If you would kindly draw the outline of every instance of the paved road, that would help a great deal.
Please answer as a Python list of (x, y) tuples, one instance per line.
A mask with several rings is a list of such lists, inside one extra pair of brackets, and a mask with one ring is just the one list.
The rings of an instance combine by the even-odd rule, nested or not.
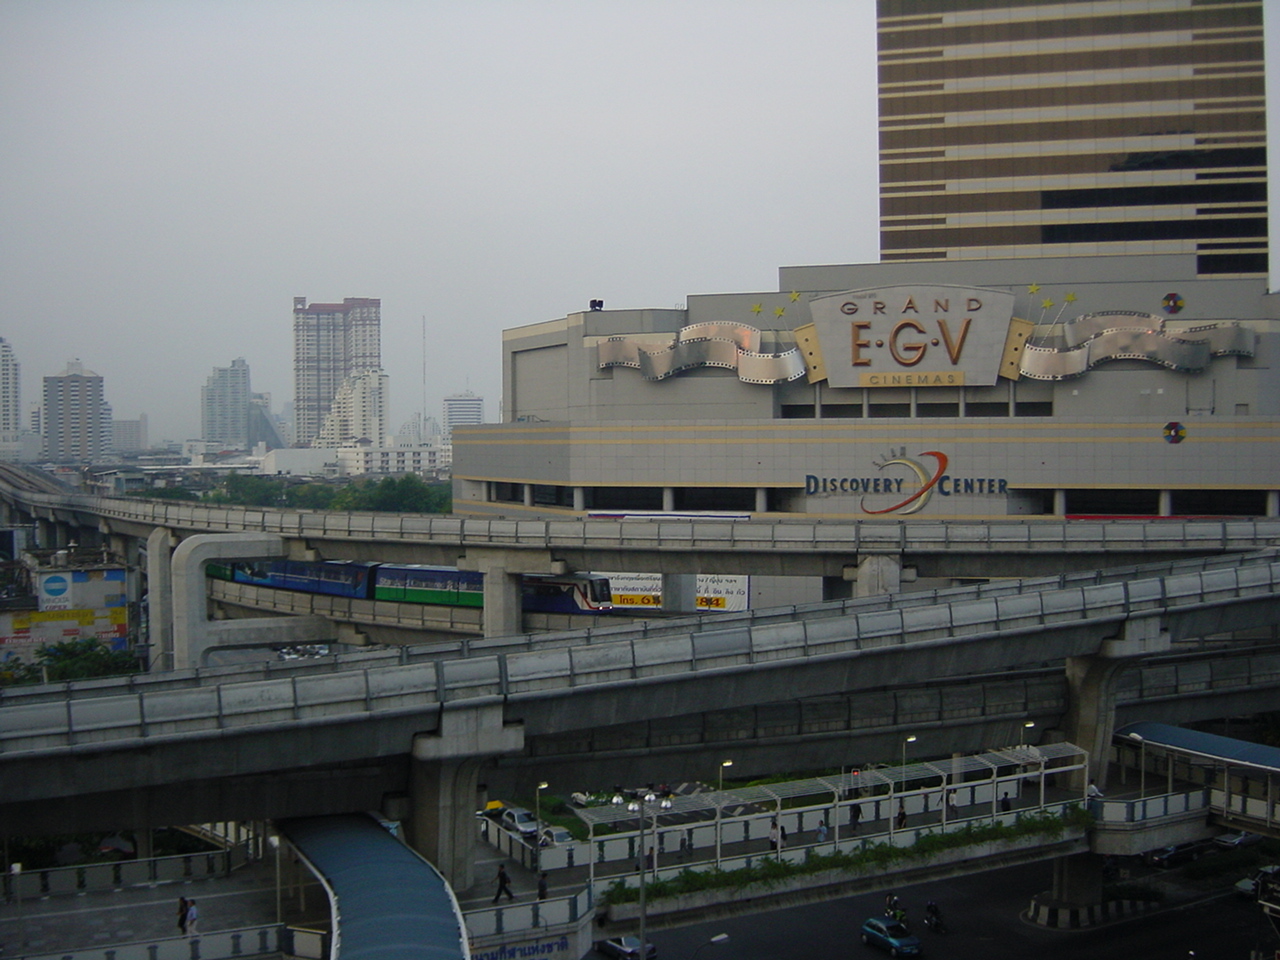
[[(897, 890), (911, 917), (918, 919), (924, 903), (931, 898), (940, 903), (952, 932), (943, 937), (919, 930), (926, 957), (977, 960), (1185, 960), (1195, 950), (1195, 960), (1250, 960), (1254, 949), (1270, 960), (1280, 943), (1256, 904), (1226, 895), (1089, 931), (1049, 931), (1020, 920), (1033, 892), (1049, 888), (1052, 868), (1047, 863), (1027, 866)], [(860, 922), (883, 909), (883, 892), (668, 930), (658, 930), (651, 935), (661, 960), (688, 960), (700, 946), (722, 931), (731, 935), (728, 944), (705, 946), (698, 960), (776, 960), (780, 958), (838, 958), (842, 960), (879, 960), (887, 955), (858, 942)]]

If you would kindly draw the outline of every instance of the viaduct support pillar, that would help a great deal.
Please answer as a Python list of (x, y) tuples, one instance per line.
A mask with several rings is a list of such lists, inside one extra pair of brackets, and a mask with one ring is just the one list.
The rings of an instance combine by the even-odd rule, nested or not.
[(438, 868), (455, 890), (465, 890), (475, 882), (474, 867), (476, 834), (475, 812), (478, 807), (478, 774), (484, 762), (496, 756), (521, 752), (525, 745), (522, 725), (504, 725), (502, 704), (490, 704), (480, 707), (442, 708), (437, 733), (416, 735), (413, 744), (410, 775), (411, 809), (406, 826), (410, 845)]
[(471, 549), (457, 561), (459, 569), (481, 572), (484, 576), (483, 623), (485, 637), (500, 637), (520, 634), (523, 630), (521, 577), (525, 574), (564, 574), (570, 572), (566, 562), (553, 560), (548, 551), (493, 548)]
[(902, 570), (900, 561), (897, 557), (881, 555), (873, 555), (862, 558), (858, 563), (853, 592), (854, 598), (861, 598), (901, 592)]
[(696, 574), (661, 574), (661, 585), (662, 610), (670, 612), (697, 612)]
[(173, 620), (174, 616), (171, 560), (174, 541), (170, 530), (157, 526), (147, 539), (146, 564), (148, 606), (148, 661), (150, 671), (175, 670), (173, 644)]
[[(1089, 752), (1088, 770), (1074, 772), (1069, 787), (1083, 797), (1089, 780), (1095, 780), (1099, 789), (1105, 793), (1115, 720), (1116, 693), (1121, 672), (1144, 656), (1170, 650), (1170, 637), (1156, 617), (1126, 620), (1118, 637), (1103, 640), (1096, 655), (1068, 658), (1066, 668), (1069, 690), (1069, 704), (1065, 725), (1066, 739)], [(1056, 904), (1067, 907), (1082, 907), (1100, 902), (1102, 894), (1102, 856), (1092, 853), (1081, 853), (1055, 859), (1051, 897)]]

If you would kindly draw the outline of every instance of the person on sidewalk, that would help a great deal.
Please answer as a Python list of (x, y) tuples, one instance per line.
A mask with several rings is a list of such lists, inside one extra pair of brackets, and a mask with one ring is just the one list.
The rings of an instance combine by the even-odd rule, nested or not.
[(540, 902), (546, 900), (548, 895), (548, 875), (546, 871), (540, 873), (537, 886), (537, 898)]
[(492, 903), (496, 905), (499, 901), (500, 897), (505, 893), (509, 901), (514, 900), (514, 896), (511, 890), (509, 877), (505, 870), (505, 865), (500, 865), (496, 876), (497, 890), (493, 899)]
[(186, 928), (185, 933), (189, 936), (195, 936), (198, 932), (197, 928), (199, 916), (196, 900), (192, 899), (188, 901), (186, 917)]
[(905, 809), (904, 801), (900, 799), (895, 822), (896, 829), (901, 830), (905, 828), (907, 824), (907, 813)]
[(187, 930), (187, 924), (188, 900), (183, 896), (179, 899), (177, 911), (177, 924), (181, 934), (186, 934)]

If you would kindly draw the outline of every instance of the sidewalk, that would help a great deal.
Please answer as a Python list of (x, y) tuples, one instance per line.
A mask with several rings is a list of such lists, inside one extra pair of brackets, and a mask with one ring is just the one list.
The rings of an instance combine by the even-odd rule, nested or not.
[(229, 877), (138, 886), (118, 890), (24, 899), (21, 904), (0, 902), (0, 944), (6, 957), (59, 952), (113, 944), (178, 936), (177, 907), (180, 896), (196, 900), (200, 916), (199, 927), (205, 931), (253, 926), (276, 917), (275, 868), (273, 861), (262, 861), (237, 870)]

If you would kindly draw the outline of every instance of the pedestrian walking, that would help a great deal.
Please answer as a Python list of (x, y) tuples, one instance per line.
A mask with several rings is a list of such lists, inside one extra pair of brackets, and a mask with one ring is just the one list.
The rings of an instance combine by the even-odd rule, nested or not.
[(775, 851), (778, 849), (779, 837), (779, 828), (776, 820), (772, 820), (769, 832), (769, 837), (770, 849)]
[(855, 803), (850, 806), (850, 816), (849, 823), (853, 833), (857, 833), (859, 828), (862, 813), (860, 804)]
[(185, 933), (189, 936), (195, 936), (198, 932), (197, 928), (199, 916), (197, 905), (195, 899), (189, 900), (186, 915), (186, 928)]
[(501, 896), (505, 893), (509, 901), (514, 900), (514, 896), (511, 890), (509, 877), (505, 870), (505, 865), (500, 865), (496, 876), (497, 890), (493, 899), (492, 903), (497, 904)]
[(1003, 791), (1000, 803), (1001, 812), (1006, 813), (1011, 810), (1011, 802), (1007, 791)]
[(181, 934), (187, 933), (187, 922), (188, 900), (183, 896), (179, 898), (177, 912), (177, 924)]
[(537, 886), (537, 899), (540, 901), (546, 900), (548, 895), (548, 875), (546, 871), (540, 873)]
[(952, 791), (947, 794), (946, 804), (947, 820), (954, 820), (958, 818), (958, 809), (955, 802), (955, 793)]
[(899, 800), (895, 823), (896, 829), (904, 829), (907, 824), (907, 814), (903, 800)]
[(817, 839), (819, 843), (824, 843), (827, 841), (828, 833), (828, 828), (825, 818), (819, 824), (817, 828)]

